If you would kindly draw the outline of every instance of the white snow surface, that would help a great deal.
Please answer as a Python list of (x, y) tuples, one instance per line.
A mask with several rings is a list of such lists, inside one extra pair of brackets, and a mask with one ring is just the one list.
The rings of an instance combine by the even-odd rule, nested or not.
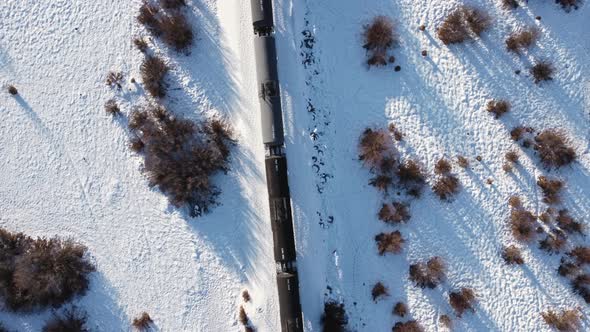
[[(448, 0), (344, 1), (275, 0), (276, 33), (304, 318), (306, 331), (320, 331), (320, 315), (326, 298), (344, 302), (353, 331), (389, 331), (397, 320), (390, 312), (398, 300), (410, 306), (410, 316), (430, 331), (439, 331), (438, 316), (452, 313), (447, 301), (448, 293), (466, 285), (475, 288), (478, 300), (476, 311), (454, 321), (457, 331), (548, 331), (539, 314), (544, 310), (582, 307), (584, 330), (589, 329), (587, 305), (571, 292), (567, 281), (555, 273), (561, 255), (549, 255), (532, 245), (516, 244), (507, 226), (509, 195), (519, 194), (529, 210), (539, 214), (547, 208), (534, 181), (544, 173), (566, 180), (562, 206), (587, 225), (590, 214), (590, 68), (590, 7), (587, 1), (579, 10), (567, 13), (551, 1), (533, 1), (512, 12), (502, 9), (497, 0), (465, 0), (488, 10), (495, 24), (476, 41), (447, 47), (436, 38), (435, 30), (445, 16), (462, 1)], [(105, 115), (104, 101), (115, 97), (125, 114), (145, 99), (138, 72), (142, 56), (132, 45), (132, 38), (146, 33), (134, 20), (141, 1), (8, 0), (0, 2), (0, 85), (14, 84), (20, 92), (16, 98), (0, 92), (0, 227), (34, 236), (67, 236), (86, 244), (97, 267), (87, 294), (73, 302), (88, 311), (90, 327), (97, 331), (128, 331), (132, 319), (147, 310), (161, 331), (242, 331), (236, 319), (241, 289), (249, 289), (253, 301), (244, 306), (257, 331), (280, 331), (260, 131), (249, 0), (189, 0), (186, 12), (197, 34), (190, 55), (175, 53), (154, 39), (155, 50), (172, 64), (169, 93), (164, 102), (173, 112), (195, 119), (217, 115), (227, 118), (236, 129), (239, 142), (233, 154), (230, 172), (215, 179), (223, 192), (220, 206), (197, 220), (172, 207), (158, 190), (149, 188), (141, 171), (142, 159), (129, 150), (125, 119)], [(385, 127), (392, 121), (406, 135), (398, 147), (404, 157), (417, 158), (431, 174), (437, 159), (461, 154), (472, 160), (469, 169), (453, 168), (461, 183), (461, 192), (450, 202), (441, 202), (426, 188), (422, 197), (412, 202), (410, 223), (396, 228), (377, 221), (376, 213), (385, 199), (368, 184), (370, 174), (357, 159), (357, 139), (366, 126)], [(578, 152), (578, 162), (554, 172), (541, 167), (537, 156), (511, 142), (508, 131), (517, 125), (564, 129)], [(400, 42), (393, 52), (401, 69), (366, 67), (360, 29), (377, 14), (393, 17)], [(446, 281), (434, 290), (416, 288), (407, 279), (409, 263), (440, 255), (450, 268)], [(543, 33), (537, 45), (520, 57), (505, 52), (504, 39), (514, 27), (537, 25)], [(0, 312), (0, 322), (17, 331), (39, 331), (51, 311), (22, 315)], [(407, 240), (403, 254), (378, 256), (373, 238), (379, 232), (399, 229)], [(556, 66), (555, 80), (536, 86), (526, 72), (535, 59), (550, 59)], [(503, 244), (522, 247), (526, 264), (520, 267), (505, 266), (498, 253)], [(496, 121), (483, 109), (490, 98), (505, 98), (512, 103), (512, 111)], [(511, 175), (501, 169), (505, 151), (520, 150), (521, 163)], [(120, 70), (126, 75), (122, 92), (104, 85), (108, 70)], [(370, 297), (371, 286), (379, 280), (389, 287), (390, 296), (375, 304)], [(301, 46), (307, 29), (316, 38), (312, 50)], [(589, 243), (583, 237), (571, 236), (569, 245)], [(314, 61), (305, 66), (301, 62), (312, 53)], [(426, 24), (426, 32), (417, 31), (420, 24)]]

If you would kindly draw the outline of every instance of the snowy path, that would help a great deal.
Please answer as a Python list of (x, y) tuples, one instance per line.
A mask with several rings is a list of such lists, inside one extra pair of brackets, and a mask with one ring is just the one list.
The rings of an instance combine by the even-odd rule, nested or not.
[[(141, 32), (134, 20), (140, 1), (98, 1), (90, 3), (61, 0), (23, 1), (5, 1), (0, 4), (0, 84), (15, 84), (21, 95), (15, 99), (4, 93), (0, 94), (0, 113), (4, 114), (0, 128), (0, 226), (35, 236), (70, 236), (88, 246), (97, 266), (89, 293), (75, 303), (89, 311), (89, 325), (99, 331), (127, 331), (132, 318), (146, 310), (162, 331), (238, 331), (237, 314), (241, 290), (247, 286), (254, 300), (245, 308), (259, 331), (276, 331), (278, 315), (274, 285), (274, 269), (263, 172), (263, 151), (259, 133), (252, 53), (249, 6), (241, 1), (193, 1), (187, 11), (197, 33), (196, 45), (189, 56), (175, 54), (158, 44), (157, 51), (171, 60), (170, 94), (165, 102), (171, 110), (194, 118), (215, 114), (227, 117), (236, 128), (239, 141), (229, 177), (219, 177), (223, 204), (203, 218), (192, 220), (169, 206), (165, 197), (148, 186), (140, 171), (141, 159), (128, 150), (124, 120), (111, 118), (104, 113), (103, 104), (113, 96), (120, 102), (124, 112), (128, 112), (132, 103), (143, 99), (141, 85), (129, 83), (130, 77), (139, 78), (138, 68), (142, 57), (132, 46), (132, 38)], [(48, 313), (19, 316), (0, 313), (0, 321), (19, 331), (38, 331)], [(122, 70), (126, 79), (122, 92), (109, 89), (104, 82), (108, 70)]]

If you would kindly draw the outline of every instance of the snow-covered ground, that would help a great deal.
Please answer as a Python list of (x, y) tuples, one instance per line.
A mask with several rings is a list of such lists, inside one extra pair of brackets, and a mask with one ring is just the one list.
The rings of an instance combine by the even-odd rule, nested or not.
[[(567, 14), (551, 1), (534, 1), (515, 11), (505, 11), (493, 0), (465, 1), (486, 8), (495, 20), (492, 28), (478, 41), (447, 47), (436, 38), (435, 28), (460, 1), (426, 0), (351, 1), (333, 0), (312, 1), (276, 0), (274, 4), (289, 167), (295, 217), (302, 301), (306, 330), (317, 332), (324, 299), (332, 298), (344, 301), (353, 331), (389, 331), (395, 320), (391, 313), (394, 302), (407, 301), (411, 315), (430, 331), (438, 330), (438, 316), (452, 312), (446, 300), (449, 291), (466, 285), (475, 288), (479, 302), (475, 314), (467, 314), (455, 323), (459, 331), (547, 331), (538, 313), (547, 309), (581, 306), (587, 320), (587, 306), (555, 272), (560, 255), (549, 256), (532, 245), (523, 247), (526, 265), (508, 268), (497, 254), (502, 246), (515, 243), (507, 227), (509, 195), (521, 195), (527, 208), (536, 213), (545, 209), (535, 182), (538, 175), (547, 173), (532, 153), (521, 152), (521, 165), (509, 176), (501, 168), (505, 151), (518, 148), (509, 138), (509, 129), (516, 125), (564, 128), (573, 142), (579, 157), (574, 165), (551, 173), (567, 180), (563, 206), (586, 224), (590, 215), (590, 81), (589, 4)], [(103, 103), (114, 96), (126, 113), (145, 98), (137, 73), (143, 56), (132, 46), (132, 38), (145, 33), (134, 20), (141, 1), (8, 0), (0, 2), (0, 85), (14, 84), (19, 90), (18, 98), (0, 92), (0, 227), (33, 235), (71, 237), (87, 245), (97, 267), (89, 292), (74, 303), (88, 311), (90, 326), (98, 331), (127, 331), (132, 318), (147, 310), (161, 331), (241, 331), (236, 319), (241, 289), (248, 288), (254, 302), (244, 306), (258, 331), (279, 331), (278, 310), (257, 104), (249, 0), (191, 0), (186, 11), (197, 33), (190, 55), (178, 54), (155, 41), (155, 49), (173, 64), (167, 107), (192, 119), (221, 114), (235, 126), (239, 141), (228, 176), (219, 176), (222, 204), (204, 217), (193, 219), (173, 208), (161, 193), (149, 188), (141, 172), (141, 158), (129, 151), (125, 121), (105, 115)], [(383, 199), (368, 183), (369, 173), (357, 160), (357, 140), (366, 126), (384, 126), (393, 121), (405, 135), (400, 151), (421, 161), (431, 173), (436, 159), (463, 154), (473, 162), (468, 170), (455, 169), (463, 189), (451, 203), (440, 202), (429, 190), (411, 205), (412, 220), (399, 228), (408, 241), (403, 254), (378, 256), (373, 239), (377, 232), (395, 230), (375, 218)], [(388, 15), (395, 20), (400, 42), (394, 53), (400, 73), (390, 67), (366, 69), (360, 29), (375, 15)], [(449, 267), (447, 282), (432, 291), (416, 288), (407, 281), (408, 264), (435, 255), (443, 256)], [(504, 39), (515, 26), (537, 25), (543, 33), (538, 45), (521, 58), (504, 51)], [(19, 316), (0, 311), (0, 322), (17, 331), (38, 331), (50, 312)], [(550, 59), (557, 69), (554, 80), (537, 87), (526, 72), (533, 59)], [(513, 105), (512, 111), (497, 121), (483, 110), (490, 98), (507, 98)], [(377, 304), (370, 299), (370, 288), (380, 279), (389, 287), (391, 296)], [(122, 92), (104, 85), (108, 70), (121, 70), (126, 76)], [(581, 237), (572, 237), (572, 243), (588, 243)], [(426, 32), (417, 31), (420, 24), (426, 24)]]

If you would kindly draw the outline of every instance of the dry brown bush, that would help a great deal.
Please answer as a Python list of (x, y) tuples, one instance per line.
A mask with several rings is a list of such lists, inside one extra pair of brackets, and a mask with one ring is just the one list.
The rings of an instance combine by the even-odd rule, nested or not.
[(403, 133), (396, 127), (394, 123), (390, 123), (388, 126), (388, 128), (389, 132), (393, 135), (395, 140), (397, 141), (401, 141), (403, 138)]
[(7, 89), (9, 94), (13, 95), (13, 96), (18, 94), (18, 90), (13, 85), (9, 85)]
[(535, 149), (538, 153), (541, 160), (544, 165), (549, 168), (558, 168), (569, 164), (577, 158), (575, 150), (571, 147), (567, 145), (567, 139), (564, 134), (556, 130), (550, 129), (546, 129), (538, 134), (535, 138)]
[(398, 231), (387, 233), (381, 233), (375, 236), (375, 240), (377, 244), (379, 254), (383, 255), (388, 252), (396, 254), (402, 252), (402, 247), (405, 241), (402, 237), (401, 233)]
[(390, 18), (383, 16), (376, 16), (369, 25), (366, 25), (363, 35), (364, 39), (364, 43), (363, 47), (368, 50), (377, 50), (384, 51), (392, 46), (395, 41), (394, 36), (393, 27), (393, 23)]
[(498, 100), (494, 99), (489, 101), (486, 106), (486, 111), (490, 113), (494, 114), (495, 118), (497, 119), (510, 110), (511, 106), (509, 102), (505, 100)]
[(578, 310), (574, 309), (570, 309), (568, 310), (564, 310), (560, 312), (556, 312), (551, 310), (541, 313), (541, 315), (546, 323), (553, 328), (559, 331), (577, 331), (579, 327), (580, 323), (580, 314)]
[(146, 40), (143, 38), (135, 38), (133, 41), (133, 42), (135, 46), (140, 52), (144, 53), (146, 52), (148, 48), (148, 44)]
[(370, 179), (369, 184), (374, 187), (378, 189), (379, 191), (384, 192), (386, 193), (393, 183), (393, 179), (391, 176), (385, 175), (380, 174)]
[(505, 247), (503, 249), (502, 253), (502, 257), (504, 260), (506, 264), (511, 265), (513, 264), (520, 265), (524, 263), (524, 260), (521, 254), (521, 251), (516, 246), (512, 245), (511, 246)]
[(446, 17), (442, 25), (437, 32), (438, 38), (446, 45), (456, 43), (460, 43), (464, 41), (478, 36), (491, 25), (490, 17), (485, 13), (478, 9), (464, 5), (454, 11)]
[(425, 182), (425, 176), (419, 164), (415, 161), (410, 159), (399, 165), (397, 173), (400, 183), (408, 189), (421, 188)]
[(517, 0), (501, 0), (501, 1), (503, 8), (508, 9), (514, 9), (519, 7), (519, 4)]
[(62, 315), (55, 313), (51, 319), (46, 323), (42, 330), (44, 332), (86, 332), (90, 331), (86, 325), (87, 315), (83, 310), (79, 310), (75, 307), (71, 307), (73, 308), (66, 309)]
[(69, 240), (62, 240), (58, 238), (47, 239), (43, 238), (33, 239), (21, 233), (11, 233), (0, 229), (0, 285), (0, 295), (6, 307), (13, 311), (28, 311), (43, 308), (58, 307), (77, 296), (85, 293), (89, 285), (88, 275), (94, 271), (94, 267), (86, 257), (87, 247)]
[(583, 0), (555, 0), (556, 3), (558, 3), (568, 12), (572, 9), (573, 9), (577, 10), (579, 7), (582, 1)]
[(107, 74), (106, 83), (109, 87), (117, 87), (117, 89), (121, 89), (122, 88), (123, 74), (120, 72), (114, 72), (112, 71)]
[(518, 153), (515, 151), (510, 151), (506, 153), (505, 156), (506, 161), (510, 162), (510, 163), (514, 164), (518, 163), (519, 157)]
[(511, 206), (513, 208), (521, 208), (522, 206), (522, 202), (519, 196), (514, 195), (510, 197), (508, 201), (510, 207)]
[(159, 0), (159, 2), (162, 8), (169, 9), (178, 9), (184, 6), (186, 6), (186, 0)]
[(381, 129), (375, 129), (367, 128), (361, 136), (359, 146), (359, 159), (363, 161), (365, 165), (373, 169), (380, 165), (383, 159), (390, 148), (387, 132)]
[(150, 316), (147, 312), (143, 312), (140, 316), (134, 319), (132, 323), (133, 327), (140, 331), (149, 331), (152, 326), (153, 322), (153, 321)]
[(578, 246), (567, 253), (567, 255), (575, 260), (578, 265), (585, 265), (590, 264), (590, 247), (588, 247)]
[(524, 242), (528, 242), (532, 240), (535, 236), (536, 217), (530, 212), (523, 209), (512, 209), (510, 217), (510, 221), (512, 233), (516, 240)]
[(398, 316), (400, 317), (404, 317), (406, 316), (408, 312), (408, 308), (406, 304), (402, 302), (397, 302), (394, 306), (393, 310), (393, 314)]
[(158, 15), (160, 11), (159, 7), (150, 3), (146, 0), (144, 0), (139, 10), (139, 14), (136, 18), (139, 23), (145, 26), (146, 29), (155, 36), (159, 36), (161, 33), (161, 29), (160, 22), (158, 18)]
[(506, 40), (506, 46), (509, 51), (519, 54), (524, 50), (532, 46), (537, 40), (539, 36), (539, 30), (535, 27), (531, 27), (513, 32)]
[(555, 254), (560, 252), (564, 248), (567, 243), (567, 238), (563, 235), (558, 233), (556, 234), (548, 234), (544, 239), (539, 242), (539, 249), (546, 251), (551, 254)]
[(426, 262), (421, 262), (415, 263), (410, 265), (409, 272), (409, 279), (417, 286), (423, 288), (434, 288), (438, 285), (444, 280), (446, 273), (446, 269), (444, 263), (440, 257), (432, 257)]
[(545, 176), (539, 176), (537, 181), (537, 185), (542, 189), (544, 197), (543, 201), (548, 204), (555, 204), (560, 202), (560, 192), (563, 187), (563, 181), (556, 179), (551, 179)]
[(461, 317), (463, 313), (467, 310), (474, 312), (475, 294), (473, 290), (469, 288), (462, 288), (457, 292), (451, 292), (449, 295), (449, 302), (452, 308), (454, 309), (457, 316)]
[(444, 314), (440, 316), (439, 321), (442, 325), (449, 329), (450, 329), (453, 327), (453, 323), (451, 317), (445, 314)]
[(216, 173), (228, 171), (230, 148), (234, 143), (232, 131), (227, 124), (218, 119), (197, 123), (170, 114), (162, 105), (145, 105), (132, 112), (129, 121), (129, 127), (134, 135), (144, 144), (144, 172), (147, 176), (150, 186), (156, 186), (164, 193), (168, 195), (172, 204), (178, 207), (183, 206), (188, 206), (192, 216), (198, 216), (209, 211), (210, 207), (216, 204), (216, 198), (221, 191), (212, 183), (212, 178)]
[(409, 210), (409, 206), (406, 204), (398, 202), (394, 202), (391, 204), (383, 204), (378, 214), (378, 218), (382, 221), (388, 223), (396, 224), (403, 223), (407, 222), (411, 217)]
[(238, 321), (243, 325), (245, 326), (249, 324), (249, 319), (242, 305), (241, 307), (240, 305), (239, 310), (238, 317)]
[(387, 288), (382, 282), (377, 282), (372, 289), (371, 294), (373, 301), (375, 301), (378, 299), (389, 296), (389, 292)]
[(169, 68), (167, 64), (160, 58), (156, 56), (147, 56), (143, 62), (140, 67), (140, 73), (146, 90), (154, 97), (164, 97), (166, 94), (166, 85), (164, 81), (165, 76), (168, 72)]
[(510, 133), (511, 138), (515, 141), (519, 141), (525, 134), (529, 133), (529, 134), (534, 132), (534, 129), (531, 127), (518, 126), (514, 128), (513, 128)]
[(469, 165), (469, 161), (466, 157), (459, 155), (457, 157), (457, 164), (462, 168), (467, 168)]
[(439, 177), (435, 182), (432, 189), (437, 196), (442, 200), (448, 200), (459, 191), (459, 181), (457, 177), (451, 174), (446, 174)]
[(321, 317), (322, 332), (343, 332), (347, 331), (348, 318), (345, 311), (344, 304), (333, 301), (329, 301), (324, 303), (324, 311)]
[(192, 45), (193, 39), (193, 32), (191, 26), (183, 14), (179, 12), (173, 12), (162, 17), (160, 21), (160, 27), (162, 31), (162, 38), (164, 42), (177, 51), (187, 50)]
[(424, 330), (422, 326), (415, 320), (410, 320), (406, 322), (397, 322), (392, 329), (392, 332), (424, 332)]
[(440, 159), (439, 159), (435, 165), (435, 171), (434, 169), (435, 174), (439, 174), (439, 175), (448, 173), (452, 170), (452, 166), (451, 165), (446, 159), (442, 158)]
[(242, 293), (242, 298), (244, 302), (250, 302), (251, 298), (250, 294), (249, 294), (248, 290), (243, 290)]
[(534, 79), (534, 82), (538, 84), (539, 83), (544, 81), (553, 80), (552, 76), (555, 70), (555, 69), (551, 63), (547, 61), (538, 61), (534, 66), (530, 68), (530, 72)]
[(562, 230), (568, 233), (572, 234), (577, 233), (583, 235), (584, 233), (584, 228), (583, 224), (579, 222), (574, 219), (569, 215), (569, 211), (565, 209), (561, 209), (558, 213), (556, 220), (558, 227)]
[(562, 258), (560, 262), (560, 264), (558, 268), (558, 274), (561, 276), (571, 278), (575, 278), (581, 271), (580, 265), (570, 261), (563, 258)]
[(120, 109), (115, 100), (113, 99), (109, 99), (105, 104), (105, 112), (108, 114), (112, 115), (116, 115), (120, 114)]

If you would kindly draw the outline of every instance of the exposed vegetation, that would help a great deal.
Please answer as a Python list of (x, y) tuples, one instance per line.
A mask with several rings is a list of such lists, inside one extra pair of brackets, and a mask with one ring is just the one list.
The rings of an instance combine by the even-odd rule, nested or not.
[(393, 310), (393, 314), (400, 317), (404, 317), (406, 316), (408, 312), (408, 308), (406, 304), (402, 302), (397, 302), (394, 307)]
[(134, 319), (132, 324), (134, 328), (135, 328), (140, 331), (149, 331), (150, 329), (153, 325), (153, 321), (150, 316), (147, 312), (143, 312), (140, 316)]
[(169, 69), (168, 65), (160, 58), (156, 56), (147, 56), (142, 63), (140, 68), (140, 72), (145, 88), (151, 96), (156, 97), (164, 97), (166, 94), (166, 86), (164, 79)]
[(421, 262), (415, 263), (410, 265), (409, 270), (409, 279), (417, 286), (423, 288), (434, 288), (442, 282), (445, 278), (446, 270), (444, 263), (440, 257), (432, 257), (426, 262)]
[(536, 42), (539, 37), (539, 30), (535, 27), (530, 27), (528, 28), (513, 32), (506, 40), (506, 44), (507, 50), (519, 54), (529, 48)]
[(164, 0), (160, 1), (160, 5), (150, 3), (144, 0), (136, 20), (141, 24), (152, 34), (157, 37), (162, 36), (163, 41), (169, 46), (178, 51), (187, 50), (192, 44), (194, 36), (191, 26), (184, 15), (179, 11), (170, 9), (177, 9), (185, 5), (185, 0)]
[(63, 314), (61, 315), (54, 313), (54, 316), (46, 324), (43, 328), (42, 332), (88, 332), (89, 330), (86, 325), (87, 315), (84, 311), (79, 310), (73, 306), (72, 308), (65, 310)]
[(545, 176), (540, 176), (537, 181), (537, 185), (542, 189), (544, 195), (543, 202), (550, 204), (554, 204), (559, 203), (561, 199), (560, 196), (560, 192), (564, 186), (562, 181), (558, 179), (552, 179)]
[(388, 252), (396, 254), (401, 252), (403, 245), (405, 241), (402, 237), (401, 233), (399, 231), (395, 231), (390, 233), (381, 233), (375, 236), (375, 240), (377, 244), (378, 251), (381, 256)]
[(520, 265), (524, 263), (524, 260), (521, 253), (520, 249), (513, 245), (506, 247), (502, 250), (502, 257), (506, 263), (506, 264), (511, 265), (513, 264)]
[(456, 292), (451, 292), (449, 295), (449, 302), (452, 308), (454, 309), (457, 316), (461, 317), (464, 312), (468, 310), (473, 312), (475, 311), (474, 307), (475, 303), (475, 294), (473, 290), (469, 288), (460, 288), (462, 289)]
[(489, 101), (486, 106), (486, 111), (490, 113), (494, 114), (495, 118), (497, 119), (510, 110), (511, 106), (509, 102), (505, 100), (498, 100), (494, 99)]
[(114, 72), (112, 71), (107, 74), (106, 83), (109, 87), (115, 87), (120, 90), (122, 88), (123, 74), (120, 72)]
[(395, 38), (393, 28), (393, 23), (390, 18), (383, 16), (376, 16), (370, 24), (365, 26), (363, 34), (364, 40), (364, 44), (363, 46), (367, 51), (369, 57), (367, 61), (369, 66), (386, 66), (388, 57), (387, 51), (395, 44)]
[(0, 292), (0, 296), (8, 309), (15, 311), (26, 311), (51, 307), (58, 307), (71, 300), (76, 296), (84, 294), (89, 285), (88, 275), (94, 271), (94, 267), (86, 257), (87, 247), (69, 240), (62, 240), (58, 238), (47, 239), (43, 238), (33, 239), (21, 233), (13, 233), (0, 229)]
[(544, 320), (548, 325), (555, 329), (559, 331), (577, 331), (579, 327), (580, 323), (580, 314), (578, 310), (574, 309), (571, 309), (558, 312), (550, 310), (546, 312), (541, 313)]
[(535, 138), (535, 149), (544, 165), (549, 168), (557, 168), (568, 165), (575, 160), (577, 156), (575, 150), (571, 147), (567, 145), (567, 137), (562, 133), (553, 129), (546, 129), (538, 134)]
[(11, 85), (9, 85), (7, 89), (8, 93), (12, 95), (13, 95), (13, 96), (18, 94), (18, 91), (15, 86)]
[(322, 332), (345, 332), (348, 322), (348, 318), (343, 304), (335, 301), (329, 301), (324, 303), (324, 311), (321, 317)]
[(373, 301), (376, 301), (381, 298), (387, 297), (389, 294), (389, 292), (387, 288), (382, 282), (377, 282), (373, 287), (371, 293), (371, 294)]
[(458, 8), (446, 17), (442, 25), (437, 32), (438, 38), (446, 45), (463, 42), (470, 39), (477, 37), (491, 25), (491, 19), (487, 14), (479, 9), (467, 6), (464, 5)]
[(552, 76), (555, 70), (555, 69), (551, 63), (547, 61), (538, 61), (534, 66), (530, 68), (530, 72), (534, 79), (534, 82), (538, 84), (539, 83), (545, 81), (552, 80), (553, 78)]
[(408, 221), (411, 216), (409, 211), (409, 207), (407, 204), (396, 202), (389, 204), (383, 204), (378, 214), (378, 218), (382, 221), (388, 223), (395, 224), (404, 223)]
[(392, 330), (392, 332), (424, 332), (424, 330), (422, 326), (415, 320), (410, 320), (406, 322), (397, 322), (394, 326)]
[(120, 109), (115, 100), (113, 99), (109, 99), (105, 104), (105, 112), (110, 115), (116, 115), (120, 114)]
[(129, 127), (136, 138), (142, 142), (143, 146), (142, 150), (145, 158), (144, 172), (147, 176), (151, 186), (156, 186), (164, 193), (168, 195), (172, 204), (178, 207), (183, 206), (189, 206), (191, 215), (198, 216), (209, 211), (210, 207), (216, 204), (216, 199), (220, 192), (218, 188), (212, 183), (212, 176), (220, 172), (227, 172), (230, 152), (230, 148), (234, 143), (232, 131), (226, 123), (218, 119), (214, 119), (201, 123), (196, 123), (170, 114), (162, 105), (145, 105), (134, 110), (130, 116)]

